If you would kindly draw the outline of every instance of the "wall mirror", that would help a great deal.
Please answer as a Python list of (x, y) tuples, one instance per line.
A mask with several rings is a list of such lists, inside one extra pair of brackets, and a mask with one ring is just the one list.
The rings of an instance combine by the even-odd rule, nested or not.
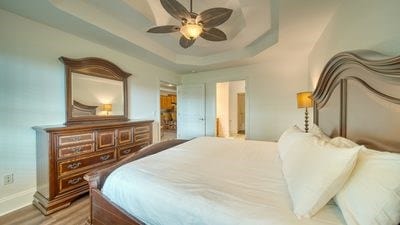
[(124, 71), (114, 64), (106, 60), (98, 58), (94, 58), (72, 59), (64, 57), (60, 57), (60, 61), (64, 63), (65, 67), (66, 75), (66, 123), (69, 124), (87, 122), (114, 121), (127, 120), (128, 107), (127, 90), (127, 79), (131, 74)]

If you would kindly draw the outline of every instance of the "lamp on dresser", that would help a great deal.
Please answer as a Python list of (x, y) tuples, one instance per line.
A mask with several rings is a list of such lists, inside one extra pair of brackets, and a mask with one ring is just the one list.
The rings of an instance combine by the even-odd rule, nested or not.
[(297, 104), (298, 108), (305, 108), (305, 132), (307, 133), (309, 128), (308, 127), (308, 117), (309, 119), (308, 112), (308, 108), (313, 107), (312, 92), (308, 91), (304, 92), (301, 92), (297, 93)]
[(109, 114), (112, 110), (112, 104), (102, 104), (101, 110), (106, 112), (107, 114), (108, 116)]

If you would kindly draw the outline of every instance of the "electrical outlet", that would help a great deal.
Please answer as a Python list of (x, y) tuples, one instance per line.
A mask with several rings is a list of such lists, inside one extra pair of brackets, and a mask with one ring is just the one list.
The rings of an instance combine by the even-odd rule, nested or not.
[(10, 174), (8, 174), (4, 175), (4, 185), (12, 184), (14, 182), (14, 178), (12, 173)]

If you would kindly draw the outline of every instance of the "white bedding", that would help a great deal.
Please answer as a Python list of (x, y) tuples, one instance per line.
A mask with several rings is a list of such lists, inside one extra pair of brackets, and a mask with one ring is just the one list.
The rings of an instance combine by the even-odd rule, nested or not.
[(298, 220), (291, 210), (291, 202), (281, 170), (281, 162), (278, 156), (277, 144), (272, 142), (234, 140), (208, 137), (201, 137), (159, 153), (127, 164), (117, 169), (109, 176), (104, 185), (102, 191), (108, 198), (131, 214), (150, 225), (187, 225), (191, 224), (230, 225), (237, 224), (250, 225), (254, 224), (283, 225), (312, 225), (345, 224), (342, 216), (337, 206), (328, 204), (315, 216), (311, 219)]

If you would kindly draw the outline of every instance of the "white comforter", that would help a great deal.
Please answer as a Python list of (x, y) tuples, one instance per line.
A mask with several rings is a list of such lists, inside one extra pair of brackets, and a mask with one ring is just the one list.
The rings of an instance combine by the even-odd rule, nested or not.
[(229, 225), (238, 224), (249, 225), (253, 224), (284, 225), (309, 225), (344, 224), (341, 213), (335, 205), (327, 205), (312, 219), (298, 220), (291, 210), (291, 202), (281, 170), (281, 162), (278, 156), (276, 143), (268, 142), (234, 140), (206, 137), (196, 139), (162, 152), (127, 164), (114, 171), (105, 182), (102, 192), (115, 203), (147, 224), (152, 225), (187, 225), (192, 224)]

